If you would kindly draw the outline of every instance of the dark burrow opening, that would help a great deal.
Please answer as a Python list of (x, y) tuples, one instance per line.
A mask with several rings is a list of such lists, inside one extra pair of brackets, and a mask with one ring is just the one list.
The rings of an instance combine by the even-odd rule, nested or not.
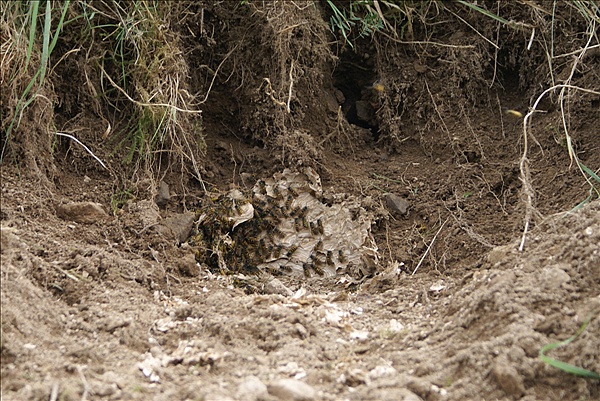
[(374, 72), (373, 59), (366, 54), (363, 58), (352, 51), (346, 51), (340, 55), (340, 61), (336, 69), (333, 74), (333, 80), (334, 86), (342, 92), (344, 97), (342, 108), (343, 113), (349, 123), (370, 130), (375, 141), (379, 139), (379, 125), (377, 120), (376, 113), (381, 105), (381, 94), (383, 87), (377, 80), (376, 72)]

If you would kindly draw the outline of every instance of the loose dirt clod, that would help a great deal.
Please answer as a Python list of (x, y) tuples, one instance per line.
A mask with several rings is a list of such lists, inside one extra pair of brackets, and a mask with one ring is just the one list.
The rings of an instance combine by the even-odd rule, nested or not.
[(268, 388), (258, 377), (254, 376), (248, 376), (238, 387), (237, 394), (237, 398), (241, 401), (258, 401), (266, 399), (268, 396)]
[(279, 400), (284, 401), (312, 401), (316, 400), (317, 393), (311, 386), (301, 381), (290, 379), (279, 379), (267, 385), (269, 393), (274, 396)]
[(65, 204), (59, 204), (55, 206), (57, 216), (63, 219), (85, 224), (91, 224), (99, 222), (107, 218), (108, 216), (101, 204), (93, 202), (73, 202)]
[(503, 390), (509, 395), (517, 397), (521, 397), (525, 391), (525, 387), (522, 378), (514, 367), (510, 363), (506, 357), (498, 357), (494, 363), (491, 372), (492, 376), (498, 383)]

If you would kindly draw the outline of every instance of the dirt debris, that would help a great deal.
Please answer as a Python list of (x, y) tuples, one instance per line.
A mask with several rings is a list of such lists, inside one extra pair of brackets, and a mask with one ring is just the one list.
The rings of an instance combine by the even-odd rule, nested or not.
[[(218, 276), (204, 274), (193, 279), (180, 278), (175, 295), (149, 291), (144, 283), (113, 275), (110, 281), (100, 280), (80, 301), (69, 306), (35, 284), (18, 268), (25, 260), (42, 267), (51, 263), (30, 253), (29, 232), (3, 229), (2, 282), (3, 379), (12, 384), (2, 388), (8, 400), (49, 395), (56, 383), (62, 391), (81, 392), (80, 369), (97, 397), (136, 398), (137, 390), (156, 399), (187, 394), (192, 378), (203, 381), (202, 398), (233, 397), (249, 375), (256, 377), (270, 389), (265, 399), (280, 399), (272, 384), (284, 379), (305, 382), (320, 394), (309, 399), (337, 399), (353, 387), (358, 393), (347, 393), (350, 399), (389, 399), (397, 395), (409, 399), (453, 399), (455, 394), (484, 391), (492, 397), (517, 396), (551, 398), (556, 385), (571, 387), (594, 398), (598, 391), (592, 382), (571, 378), (537, 359), (540, 346), (572, 334), (581, 323), (580, 313), (593, 310), (599, 299), (597, 286), (590, 285), (597, 277), (597, 260), (584, 257), (597, 255), (597, 238), (591, 234), (569, 242), (570, 255), (584, 255), (574, 268), (568, 252), (558, 253), (549, 271), (537, 266), (553, 255), (548, 248), (566, 242), (573, 236), (565, 228), (582, 228), (584, 232), (600, 232), (597, 202), (547, 230), (534, 232), (538, 239), (526, 256), (508, 254), (503, 262), (476, 272), (462, 284), (447, 278), (443, 291), (429, 292), (438, 280), (425, 276), (415, 279), (396, 272), (394, 288), (384, 291), (363, 290), (353, 293), (326, 284), (289, 295), (246, 295)], [(598, 370), (598, 321), (594, 319), (578, 340), (555, 356), (592, 370)], [(43, 361), (49, 358), (66, 370), (54, 372), (33, 387), (17, 377), (16, 365), (35, 375), (41, 374), (26, 361)], [(547, 285), (547, 272), (557, 269), (572, 278)], [(555, 319), (552, 331), (543, 328), (539, 323)], [(291, 281), (284, 284), (292, 290), (303, 284)], [(223, 388), (218, 383), (225, 377), (232, 381)], [(55, 232), (56, 228), (47, 224), (40, 230)], [(331, 289), (346, 293), (342, 298)], [(63, 291), (74, 291), (63, 283)]]

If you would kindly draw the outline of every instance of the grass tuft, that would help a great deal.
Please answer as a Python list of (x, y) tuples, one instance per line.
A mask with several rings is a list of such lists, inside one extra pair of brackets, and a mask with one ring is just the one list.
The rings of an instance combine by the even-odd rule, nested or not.
[[(24, 111), (39, 95), (39, 91), (44, 85), (50, 56), (55, 47), (64, 23), (65, 17), (70, 1), (66, 0), (63, 4), (56, 27), (52, 30), (52, 16), (54, 12), (50, 1), (46, 1), (44, 13), (40, 15), (39, 8), (40, 2), (31, 0), (25, 14), (26, 2), (2, 2), (2, 22), (7, 35), (2, 46), (3, 59), (1, 86), (7, 92), (3, 94), (11, 110), (7, 110), (12, 117), (9, 121), (2, 120), (1, 124), (3, 129), (2, 148), (0, 155), (0, 163), (3, 159), (13, 131), (18, 128)], [(28, 69), (33, 56), (38, 48), (41, 37), (41, 56), (35, 72), (32, 77), (28, 79)], [(26, 46), (23, 42), (24, 31), (28, 26), (29, 30), (28, 40), (25, 54), (21, 50)], [(38, 32), (38, 18), (44, 21), (40, 32)], [(17, 99), (16, 104), (10, 105), (12, 99)], [(26, 87), (21, 85), (29, 79)], [(38, 57), (34, 57), (36, 62)], [(7, 106), (3, 104), (3, 109)]]
[[(356, 36), (361, 37), (371, 36), (379, 32), (386, 32), (397, 38), (403, 38), (406, 32), (412, 35), (414, 21), (425, 21), (427, 12), (431, 9), (437, 10), (435, 19), (439, 19), (439, 9), (447, 7), (442, 3), (431, 0), (417, 2), (413, 1), (402, 1), (398, 2), (382, 0), (352, 0), (342, 7), (336, 6), (332, 0), (327, 0), (327, 4), (331, 11), (330, 27), (333, 32), (340, 32), (346, 43), (353, 47), (352, 39), (354, 31)], [(520, 22), (510, 21), (472, 2), (465, 0), (457, 0), (456, 3), (475, 11), (506, 26), (517, 30), (532, 29), (532, 25)], [(593, 13), (593, 7), (583, 0), (579, 0), (575, 6), (582, 13)], [(467, 24), (470, 28), (475, 29), (456, 13), (450, 11), (457, 19)]]
[(115, 0), (104, 0), (97, 3), (82, 3), (82, 14), (85, 18), (82, 47), (88, 47), (90, 56), (86, 63), (94, 70), (89, 74), (97, 78), (89, 83), (98, 94), (98, 98), (111, 114), (117, 109), (121, 118), (114, 122), (115, 132), (109, 139), (114, 147), (113, 154), (120, 154), (122, 163), (165, 166), (178, 160), (180, 166), (192, 166), (192, 174), (199, 178), (199, 168), (198, 159), (204, 155), (205, 146), (201, 130), (200, 111), (195, 109), (194, 96), (187, 91), (186, 84), (190, 75), (180, 47), (177, 34), (170, 25), (178, 7), (166, 2), (140, 0), (129, 2), (119, 2)]

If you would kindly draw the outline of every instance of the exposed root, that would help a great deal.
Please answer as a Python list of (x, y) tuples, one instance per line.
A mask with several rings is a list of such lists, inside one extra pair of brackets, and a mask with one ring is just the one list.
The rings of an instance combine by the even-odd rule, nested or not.
[[(592, 94), (600, 95), (600, 92), (567, 84), (560, 84), (547, 89), (540, 94), (532, 107), (523, 120), (523, 152), (519, 163), (520, 171), (520, 179), (523, 185), (522, 193), (524, 197), (525, 208), (524, 225), (524, 229), (519, 247), (519, 251), (523, 251), (532, 216), (539, 213), (534, 206), (535, 192), (531, 184), (529, 165), (529, 161), (527, 157), (529, 149), (528, 144), (528, 139), (530, 135), (530, 120), (534, 113), (538, 112), (537, 108), (541, 100), (549, 93), (555, 90), (564, 88), (573, 89)], [(532, 136), (534, 140), (536, 139)]]

